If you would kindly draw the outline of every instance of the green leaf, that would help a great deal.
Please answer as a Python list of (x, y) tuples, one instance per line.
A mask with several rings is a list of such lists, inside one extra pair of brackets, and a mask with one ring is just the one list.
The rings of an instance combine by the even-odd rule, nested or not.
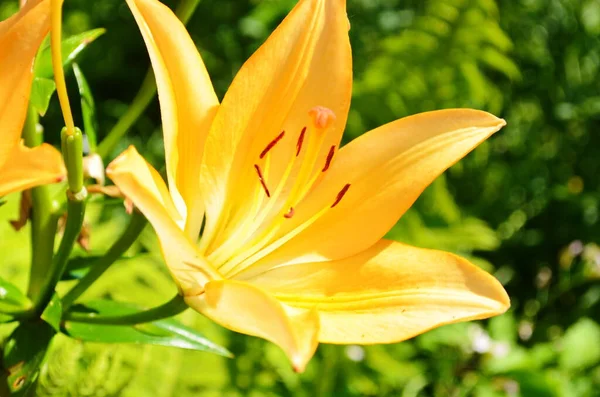
[(97, 141), (97, 124), (95, 102), (91, 90), (83, 73), (77, 64), (78, 63), (73, 63), (72, 67), (76, 78), (80, 95), (84, 129), (84, 132), (88, 140), (89, 152), (93, 153), (96, 151)]
[(600, 346), (597, 341), (600, 341), (600, 325), (588, 318), (583, 318), (569, 328), (565, 333), (562, 343), (562, 351), (560, 352), (559, 361), (560, 367), (570, 370), (580, 370), (594, 365), (600, 361)]
[[(139, 324), (131, 326), (119, 325), (105, 325), (86, 323), (81, 323), (73, 321), (66, 321), (62, 330), (66, 335), (79, 340), (92, 342), (111, 343), (124, 343), (147, 344), (174, 347), (185, 349), (208, 352), (228, 357), (233, 356), (228, 350), (210, 341), (193, 329), (185, 326), (173, 319), (164, 319), (149, 323)], [(130, 304), (106, 300), (95, 300), (82, 305), (73, 306), (72, 311), (95, 313), (101, 315), (123, 315), (137, 312), (140, 309)]]
[[(62, 47), (63, 67), (70, 65), (81, 52), (91, 43), (100, 36), (105, 33), (105, 29), (101, 28), (97, 28), (70, 37), (63, 40)], [(46, 43), (37, 56), (34, 68), (35, 76), (39, 77), (52, 78), (53, 76), (51, 50), (49, 42)]]
[(10, 314), (15, 312), (19, 312), (27, 310), (32, 307), (31, 301), (13, 284), (1, 278), (0, 279), (0, 312)]
[(23, 323), (16, 328), (7, 340), (4, 346), (2, 380), (0, 388), (0, 394), (5, 395), (2, 390), (7, 388), (12, 394), (10, 395), (21, 396), (26, 395), (28, 389), (34, 384), (37, 377), (46, 352), (51, 341), (55, 333), (52, 327), (44, 322), (37, 321), (30, 323)]
[(35, 77), (32, 84), (31, 94), (30, 99), (30, 103), (40, 116), (44, 116), (46, 112), (49, 105), (50, 100), (56, 88), (55, 82), (52, 79), (43, 77)]
[(57, 294), (54, 294), (48, 305), (45, 309), (40, 318), (47, 323), (58, 332), (60, 332), (60, 324), (62, 316), (63, 311), (62, 307), (62, 303), (60, 299)]

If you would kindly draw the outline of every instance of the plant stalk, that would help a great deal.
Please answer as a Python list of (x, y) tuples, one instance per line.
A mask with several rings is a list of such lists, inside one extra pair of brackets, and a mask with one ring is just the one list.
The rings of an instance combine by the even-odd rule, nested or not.
[[(57, 229), (59, 204), (53, 198), (49, 186), (42, 185), (31, 189), (32, 200), (31, 221), (31, 263), (30, 276), (27, 295), (35, 305), (40, 299), (45, 279), (52, 264), (55, 237)], [(40, 146), (43, 142), (43, 129), (38, 125), (39, 117), (36, 111), (30, 105), (23, 131), (23, 137), (26, 145), (30, 147)]]
[(74, 303), (76, 299), (84, 293), (108, 268), (126, 252), (139, 236), (147, 222), (145, 217), (137, 211), (134, 211), (131, 217), (130, 222), (126, 229), (120, 237), (110, 248), (105, 255), (95, 261), (92, 265), (90, 269), (85, 275), (62, 299), (62, 303), (65, 310)]

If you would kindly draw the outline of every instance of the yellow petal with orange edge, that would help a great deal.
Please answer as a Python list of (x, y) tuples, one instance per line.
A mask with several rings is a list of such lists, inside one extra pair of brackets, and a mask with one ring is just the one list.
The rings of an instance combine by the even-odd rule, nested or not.
[(157, 84), (160, 103), (164, 135), (169, 188), (178, 209), (186, 218), (185, 232), (192, 238), (198, 238), (204, 210), (200, 193), (199, 175), (203, 150), (206, 137), (219, 104), (207, 71), (194, 43), (183, 25), (170, 9), (157, 0), (127, 0), (128, 4), (139, 26), (149, 52)]
[(185, 298), (187, 304), (223, 326), (234, 331), (263, 338), (268, 340), (280, 346), (287, 355), (296, 371), (302, 372), (315, 351), (318, 343), (317, 338), (319, 327), (318, 315), (311, 308), (299, 309), (282, 304), (266, 292), (250, 284), (231, 280), (219, 280), (206, 283), (204, 294), (197, 296), (189, 296)]
[(391, 241), (382, 240), (367, 251), (346, 259), (329, 262), (299, 264), (279, 267), (246, 281), (265, 289), (279, 300), (295, 307), (318, 310), (321, 324), (319, 338), (320, 342), (345, 344), (350, 343), (367, 344), (399, 342), (439, 326), (462, 321), (485, 318), (506, 312), (510, 305), (509, 299), (501, 284), (493, 277), (464, 259), (446, 252), (418, 248)]
[(19, 143), (23, 124), (25, 120), (33, 76), (32, 65), (40, 45), (50, 26), (50, 0), (31, 1), (15, 15), (4, 21), (0, 22), (0, 167), (8, 159), (9, 153)]
[(168, 267), (183, 293), (202, 290), (202, 286), (210, 279), (219, 277), (205, 260), (199, 255), (195, 246), (186, 236), (177, 223), (182, 221), (171, 199), (166, 185), (158, 172), (139, 155), (135, 148), (131, 146), (107, 166), (107, 175), (121, 191), (144, 215), (152, 225), (160, 241), (162, 252)]
[[(465, 109), (427, 112), (404, 118), (382, 126), (359, 137), (341, 149), (329, 169), (307, 199), (296, 208), (294, 217), (286, 221), (279, 235), (283, 237), (323, 208), (329, 208), (324, 215), (280, 247), (258, 261), (247, 271), (254, 272), (285, 263), (294, 263), (341, 259), (365, 250), (383, 237), (432, 181), (444, 171), (505, 125), (505, 121), (483, 111)], [(341, 198), (342, 191), (347, 184), (350, 185)], [(332, 207), (340, 196), (339, 203)]]
[(7, 160), (4, 164), (0, 166), (0, 197), (10, 193), (24, 190), (41, 185), (55, 183), (61, 181), (65, 178), (66, 172), (60, 152), (50, 145), (46, 144), (33, 148), (28, 148), (21, 144), (17, 144), (12, 151), (8, 153)]
[[(270, 173), (265, 176), (269, 185), (275, 187), (291, 159), (295, 156), (297, 143), (303, 127), (308, 127), (306, 140), (317, 134), (308, 113), (316, 106), (326, 107), (335, 113), (336, 121), (329, 129), (318, 162), (323, 163), (331, 145), (338, 145), (345, 125), (351, 97), (352, 73), (351, 52), (348, 35), (348, 22), (344, 0), (301, 0), (268, 39), (242, 67), (229, 88), (218, 111), (207, 139), (201, 183), (206, 194), (207, 220), (202, 244), (216, 248), (225, 238), (214, 235), (218, 229), (219, 217), (232, 217), (228, 209), (235, 209), (242, 218), (237, 220), (242, 223), (253, 201), (248, 199), (256, 189), (261, 189), (253, 164), (258, 163), (261, 152), (284, 130), (286, 134), (268, 153), (271, 158)], [(230, 225), (232, 230), (236, 230), (235, 225)]]

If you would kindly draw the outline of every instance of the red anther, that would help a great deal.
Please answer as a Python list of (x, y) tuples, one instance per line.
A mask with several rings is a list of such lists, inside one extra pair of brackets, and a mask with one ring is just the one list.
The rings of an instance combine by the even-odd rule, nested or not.
[(267, 145), (261, 153), (259, 157), (261, 158), (259, 159), (263, 159), (270, 150), (284, 137), (285, 131), (283, 131)]
[(335, 145), (332, 145), (330, 149), (326, 159), (326, 162), (322, 171), (323, 172), (327, 171), (329, 168), (335, 152)]
[(254, 166), (256, 171), (258, 175), (259, 180), (264, 190), (266, 195), (270, 198), (270, 193), (263, 176), (262, 172), (260, 168), (256, 163)]
[(307, 127), (303, 127), (301, 131), (300, 135), (297, 142), (297, 148), (296, 157), (298, 157), (302, 148), (302, 145), (304, 140), (305, 134)]
[(284, 215), (285, 218), (289, 219), (293, 217), (295, 212), (294, 208), (292, 207), (290, 207), (289, 211), (285, 214)]
[(351, 185), (350, 184), (346, 184), (340, 191), (337, 195), (335, 202), (331, 205), (331, 208), (334, 208), (342, 199), (349, 189)]

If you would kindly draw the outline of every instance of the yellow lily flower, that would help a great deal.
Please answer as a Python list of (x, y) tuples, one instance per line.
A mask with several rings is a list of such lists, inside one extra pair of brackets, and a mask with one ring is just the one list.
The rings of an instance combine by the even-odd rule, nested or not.
[(0, 196), (13, 192), (27, 189), (38, 185), (52, 183), (62, 180), (66, 174), (61, 155), (56, 149), (46, 144), (33, 148), (27, 148), (20, 141), (22, 129), (25, 121), (33, 76), (33, 63), (38, 49), (50, 26), (50, 0), (30, 0), (18, 13), (0, 23)]
[[(148, 47), (159, 91), (165, 141), (168, 185), (132, 146), (110, 164), (107, 173), (124, 194), (146, 215), (157, 233), (166, 262), (188, 305), (229, 329), (269, 340), (283, 348), (296, 370), (302, 371), (319, 343), (366, 344), (398, 342), (444, 324), (493, 316), (506, 311), (510, 300), (498, 281), (466, 260), (450, 253), (417, 248), (381, 239), (422, 192), (441, 173), (505, 124), (503, 120), (478, 110), (445, 110), (425, 113), (397, 120), (367, 133), (338, 150), (350, 104), (352, 77), (351, 53), (348, 35), (349, 25), (343, 0), (302, 0), (239, 71), (220, 106), (202, 60), (186, 30), (169, 9), (155, 0), (127, 0)], [(202, 237), (198, 240), (204, 218)]]

